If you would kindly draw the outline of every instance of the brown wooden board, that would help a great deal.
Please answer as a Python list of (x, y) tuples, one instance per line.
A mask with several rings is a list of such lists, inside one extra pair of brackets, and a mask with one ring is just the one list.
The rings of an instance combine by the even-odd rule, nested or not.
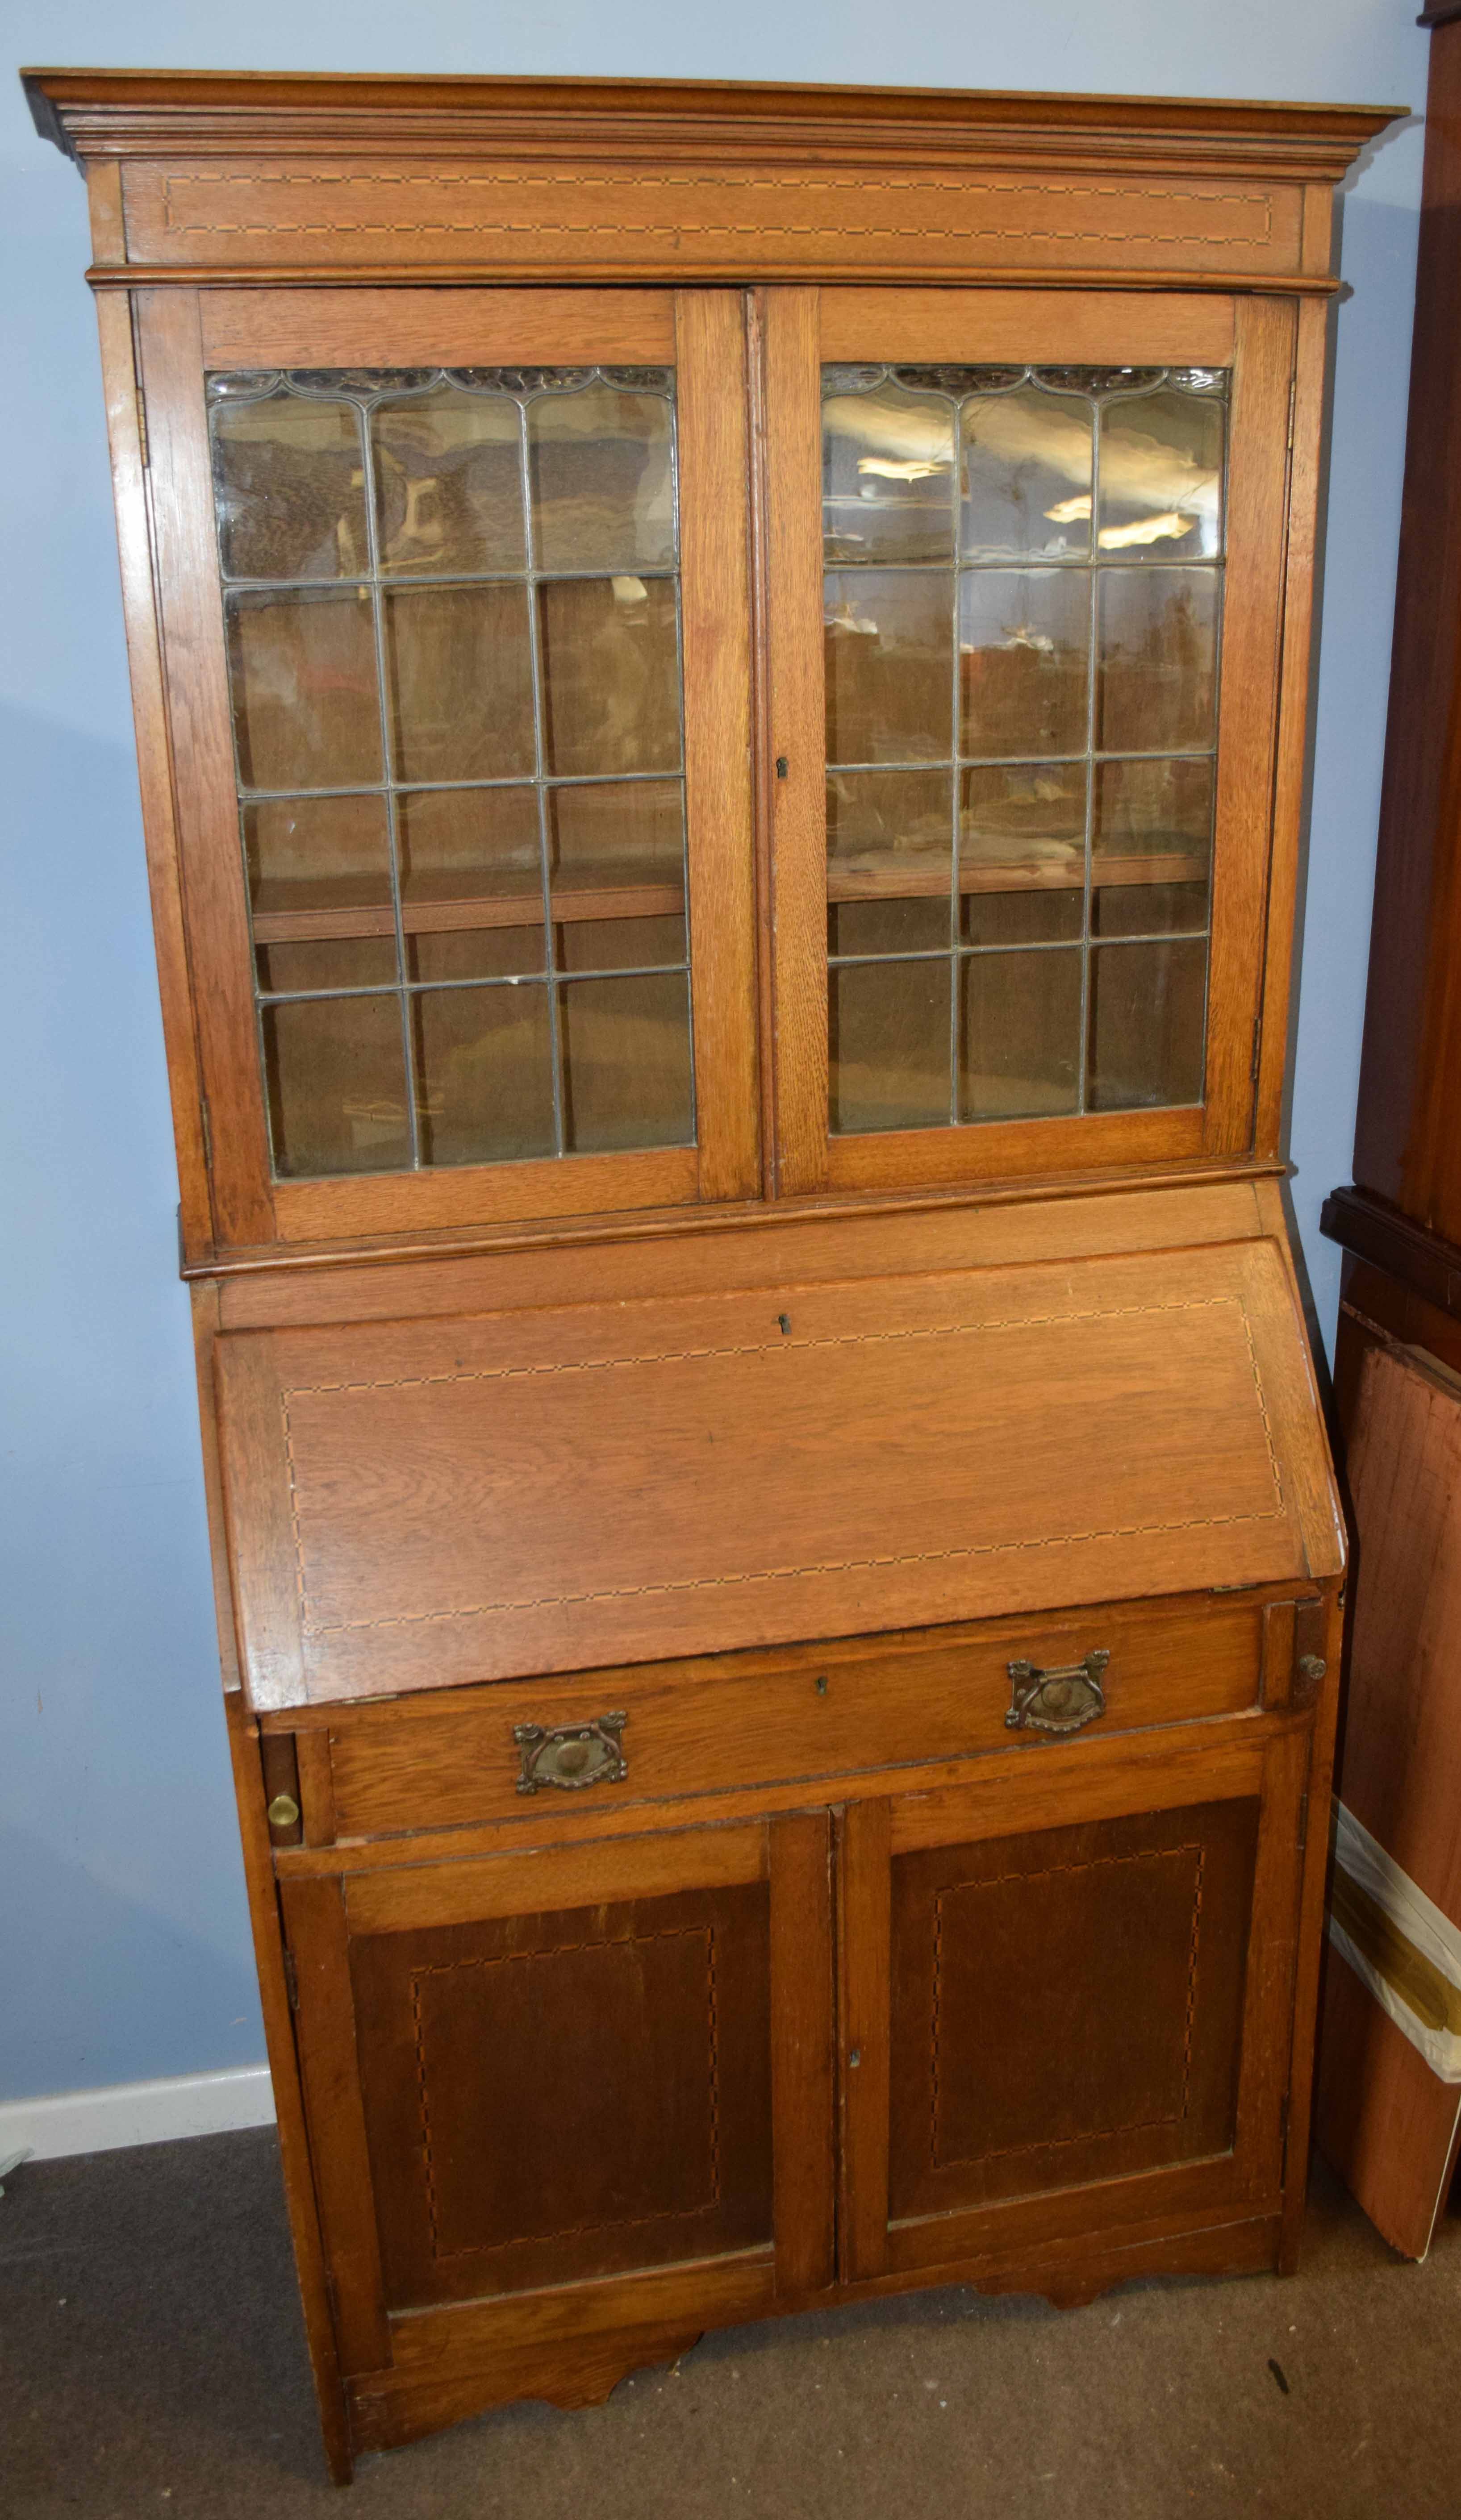
[(1325, 1949), (1314, 2125), (1316, 2141), (1389, 2244), (1411, 2260), (1424, 2260), (1444, 2202), (1461, 2137), (1461, 2088), (1442, 2084), (1333, 1946)]
[[(1343, 1748), (1336, 1788), (1346, 1807), (1427, 1898), (1461, 1925), (1461, 1692), (1456, 1674), (1455, 1639), (1461, 1618), (1461, 1376), (1421, 1351), (1406, 1349), (1348, 1313), (1342, 1316), (1337, 1365), (1357, 1543), (1356, 1586)], [(1319, 2142), (1388, 2240), (1411, 2257), (1424, 2257), (1449, 2176), (1461, 2094), (1445, 2086), (1337, 1955), (1328, 1954), (1316, 2106)]]
[[(228, 1499), (250, 1684), (261, 1704), (290, 1703), (293, 1638), (307, 1698), (342, 1697), (940, 1620), (1100, 1598), (1337, 1572), (1342, 1552), (1335, 1506), (1301, 1519), (1295, 1498), (1328, 1493), (1299, 1321), (1275, 1245), (1256, 1242), (1187, 1253), (827, 1287), (772, 1287), (725, 1297), (357, 1329), (224, 1336), (218, 1344)], [(280, 1545), (251, 1549), (247, 1535), (271, 1528)]]
[(1455, 1641), (1461, 1626), (1461, 1378), (1418, 1353), (1377, 1339), (1366, 1342), (1347, 1449), (1347, 1462), (1361, 1558), (1357, 1576), (1340, 1790), (1345, 1805), (1435, 1905), (1461, 1926), (1461, 1686), (1456, 1673)]

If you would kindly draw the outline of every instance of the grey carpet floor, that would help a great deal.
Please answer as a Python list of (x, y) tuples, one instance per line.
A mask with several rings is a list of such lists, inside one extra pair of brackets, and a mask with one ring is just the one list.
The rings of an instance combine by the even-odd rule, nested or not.
[(1321, 2166), (1314, 2171), (1304, 2263), (1298, 2278), (1135, 2283), (1076, 2313), (954, 2289), (708, 2337), (672, 2370), (639, 2373), (601, 2409), (570, 2414), (531, 2404), (478, 2419), (433, 2441), (361, 2463), (350, 2498), (324, 2481), (271, 2134), (263, 2131), (23, 2168), (0, 2204), (0, 2510), (7, 2520), (286, 2520), (328, 2511), (344, 2520), (1164, 2520), (1261, 2513), (1268, 2520), (1461, 2520), (1461, 2217), (1448, 2216), (1425, 2267), (1397, 2261)]

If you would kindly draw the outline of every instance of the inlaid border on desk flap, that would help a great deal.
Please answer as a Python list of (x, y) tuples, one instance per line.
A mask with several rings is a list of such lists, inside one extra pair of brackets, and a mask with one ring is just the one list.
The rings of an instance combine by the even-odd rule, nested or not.
[(235, 1573), (251, 1690), (259, 1706), (345, 1698), (970, 1618), (1075, 1602), (1334, 1572), (1340, 1560), (1294, 1305), (1275, 1245), (1257, 1242), (1183, 1252), (443, 1320), (225, 1335), (217, 1346)]

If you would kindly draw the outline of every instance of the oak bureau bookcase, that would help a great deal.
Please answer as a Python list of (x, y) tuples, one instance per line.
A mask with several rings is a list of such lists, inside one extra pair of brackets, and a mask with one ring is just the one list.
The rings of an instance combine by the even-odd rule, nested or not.
[(739, 86), (38, 71), (26, 79), (36, 119), (85, 169), (203, 1415), (225, 1687), (290, 2206), (330, 2466), (520, 2395), (581, 2406), (713, 2325), (950, 2278), (1076, 2301), (1133, 2274), (1293, 2266), (1302, 2207), (1344, 1542), (1279, 1196), (1335, 183), (1388, 115), (1358, 109)]

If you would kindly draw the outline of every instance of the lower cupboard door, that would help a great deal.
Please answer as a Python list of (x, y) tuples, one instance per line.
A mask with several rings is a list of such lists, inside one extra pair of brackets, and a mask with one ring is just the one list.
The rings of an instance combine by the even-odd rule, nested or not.
[[(830, 2282), (833, 2245), (831, 1938), (828, 1815), (822, 1813), (752, 1824), (560, 1846), (525, 1854), (288, 1878), (281, 1891), (298, 1996), (297, 2030), (317, 2193), (346, 2374), (446, 2357), (475, 2335), (483, 2343), (596, 2324), (697, 2327)], [(530, 2301), (552, 2292), (552, 2317)]]
[(1039, 2264), (1086, 2241), (1149, 2227), (1169, 2231), (1276, 2212), (1280, 2198), (1300, 1875), (1300, 1802), (1309, 1752), (1303, 1732), (1207, 1752), (1165, 1778), (1153, 1764), (1092, 1766), (1080, 1750), (1028, 1752), (1017, 1777), (849, 1808), (843, 1819), (844, 2272), (852, 2279), (915, 2271)]

